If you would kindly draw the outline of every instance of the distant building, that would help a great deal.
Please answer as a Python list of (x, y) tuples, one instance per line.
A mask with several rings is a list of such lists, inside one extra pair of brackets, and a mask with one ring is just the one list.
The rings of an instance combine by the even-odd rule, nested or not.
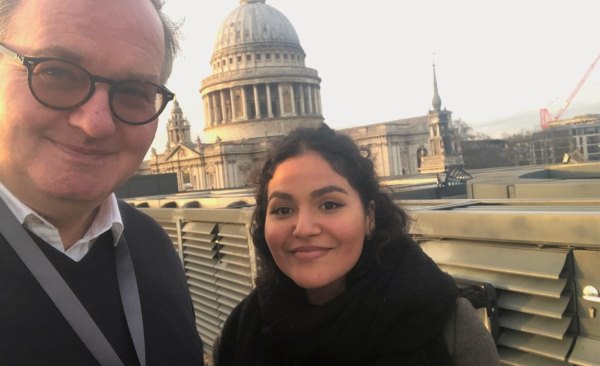
[[(549, 127), (549, 131), (556, 131), (556, 135), (570, 135), (570, 140), (569, 147), (578, 150), (587, 161), (600, 161), (600, 114), (588, 114), (569, 119), (550, 122)], [(565, 147), (567, 144), (563, 144)]]
[(488, 139), (484, 140), (461, 141), (462, 154), (464, 161), (464, 166), (466, 170), (508, 166), (515, 165), (507, 156), (507, 151), (508, 141), (501, 139)]
[(561, 163), (572, 154), (580, 155), (586, 161), (600, 161), (600, 114), (592, 114), (551, 122), (548, 129), (532, 133), (512, 137), (507, 140), (507, 157), (515, 165), (529, 165)]
[(540, 131), (523, 133), (511, 136), (505, 139), (495, 139), (468, 141), (461, 141), (463, 155), (466, 169), (472, 169), (509, 166), (519, 166), (566, 163), (571, 162), (600, 161), (600, 114), (589, 114), (563, 120), (550, 122), (549, 127)]
[[(226, 17), (218, 31), (211, 60), (212, 74), (203, 80), (200, 89), (204, 112), (204, 133), (207, 141), (191, 140), (190, 124), (184, 116), (178, 102), (174, 101), (167, 127), (168, 141), (165, 152), (159, 153), (153, 149), (151, 158), (140, 167), (140, 173), (177, 173), (179, 191), (235, 188), (247, 186), (250, 173), (261, 165), (269, 148), (292, 130), (300, 126), (315, 127), (323, 122), (319, 77), (317, 71), (305, 66), (305, 54), (295, 30), (290, 22), (281, 12), (266, 4), (264, 0), (240, 0), (240, 6)], [(434, 109), (427, 115), (340, 130), (351, 137), (358, 145), (368, 147), (380, 178), (424, 172), (443, 172), (448, 166), (462, 165), (460, 146), (451, 126), (451, 112), (441, 108), (434, 67)]]

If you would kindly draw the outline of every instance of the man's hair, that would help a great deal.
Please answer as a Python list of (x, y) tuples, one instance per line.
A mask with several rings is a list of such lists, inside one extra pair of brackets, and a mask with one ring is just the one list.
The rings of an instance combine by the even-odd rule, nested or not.
[[(171, 73), (174, 60), (179, 49), (179, 25), (172, 20), (161, 11), (165, 0), (150, 0), (157, 12), (163, 26), (165, 46), (165, 55), (161, 72), (161, 76), (162, 82), (166, 82)], [(5, 39), (8, 26), (14, 12), (21, 0), (0, 0), (0, 40)]]
[(319, 128), (298, 128), (285, 137), (269, 154), (261, 170), (254, 176), (256, 206), (253, 216), (250, 231), (260, 262), (257, 279), (259, 285), (271, 286), (277, 283), (283, 274), (276, 265), (265, 239), (265, 226), (268, 202), (268, 186), (278, 165), (290, 158), (298, 156), (310, 151), (318, 154), (327, 162), (335, 172), (345, 178), (353, 189), (357, 191), (366, 215), (371, 203), (374, 203), (375, 228), (365, 242), (359, 263), (348, 274), (349, 280), (363, 270), (362, 263), (373, 263), (373, 259), (380, 262), (379, 251), (386, 245), (405, 245), (411, 242), (408, 232), (409, 218), (403, 210), (393, 202), (390, 196), (381, 190), (375, 170), (368, 149), (358, 147), (350, 137), (336, 132), (323, 123)]

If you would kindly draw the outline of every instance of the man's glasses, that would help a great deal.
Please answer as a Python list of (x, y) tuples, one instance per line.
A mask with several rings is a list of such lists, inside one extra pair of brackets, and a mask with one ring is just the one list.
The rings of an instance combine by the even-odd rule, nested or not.
[(117, 81), (92, 74), (82, 67), (76, 64), (56, 58), (48, 57), (29, 57), (21, 55), (0, 44), (0, 51), (25, 66), (28, 71), (28, 82), (30, 91), (37, 101), (50, 108), (58, 110), (64, 110), (79, 107), (88, 101), (93, 95), (95, 91), (95, 85), (99, 82), (109, 84), (109, 106), (114, 116), (124, 123), (132, 125), (142, 125), (153, 121), (162, 113), (168, 102), (174, 98), (174, 94), (165, 87), (148, 81), (140, 80), (125, 80)]

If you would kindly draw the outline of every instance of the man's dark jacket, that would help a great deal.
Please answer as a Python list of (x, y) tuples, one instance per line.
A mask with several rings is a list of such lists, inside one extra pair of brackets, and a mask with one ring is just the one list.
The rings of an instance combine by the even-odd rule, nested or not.
[[(203, 365), (203, 346), (195, 326), (194, 312), (181, 263), (168, 236), (154, 220), (123, 202), (118, 202), (125, 228), (123, 234), (130, 251), (139, 289), (144, 327), (147, 365)], [(99, 365), (4, 238), (0, 234), (0, 365)], [(98, 325), (125, 365), (139, 365), (121, 304), (114, 259), (114, 243), (109, 230), (100, 237), (87, 255), (79, 262), (75, 262), (31, 233), (32, 238), (64, 278)]]

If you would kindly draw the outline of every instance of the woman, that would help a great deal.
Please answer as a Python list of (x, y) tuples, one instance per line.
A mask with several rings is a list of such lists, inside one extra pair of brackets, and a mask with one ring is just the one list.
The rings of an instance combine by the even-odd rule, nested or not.
[(251, 232), (260, 262), (256, 289), (233, 310), (215, 347), (217, 366), (242, 365), (280, 366), (323, 365), (448, 365), (467, 366), (497, 365), (499, 361), (493, 341), (467, 300), (457, 300), (457, 289), (452, 278), (440, 271), (412, 240), (407, 232), (409, 218), (389, 197), (380, 191), (372, 163), (366, 151), (358, 148), (350, 138), (335, 132), (324, 124), (318, 129), (299, 128), (288, 135), (269, 156), (256, 183), (256, 205)]

